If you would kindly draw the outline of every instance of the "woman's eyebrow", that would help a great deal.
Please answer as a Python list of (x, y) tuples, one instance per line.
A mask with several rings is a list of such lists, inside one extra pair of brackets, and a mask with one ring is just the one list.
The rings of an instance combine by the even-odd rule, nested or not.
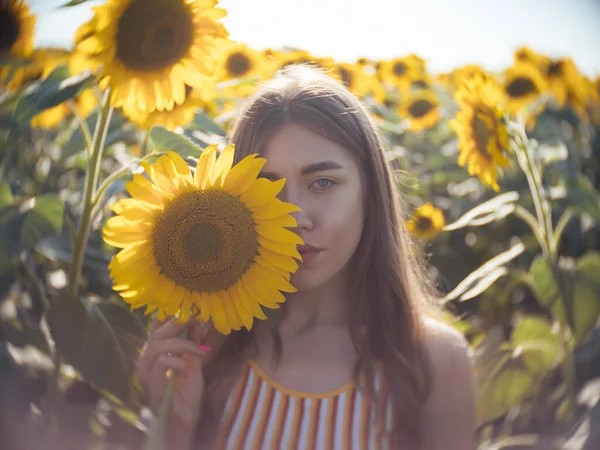
[[(332, 161), (324, 161), (315, 163), (305, 166), (301, 170), (301, 175), (304, 176), (312, 173), (321, 171), (339, 169), (343, 169), (343, 166), (336, 162)], [(262, 171), (259, 176), (269, 179), (275, 180), (283, 178), (274, 172)]]
[(335, 169), (343, 169), (343, 166), (336, 162), (332, 161), (323, 161), (306, 166), (301, 169), (301, 175), (305, 175), (316, 172)]

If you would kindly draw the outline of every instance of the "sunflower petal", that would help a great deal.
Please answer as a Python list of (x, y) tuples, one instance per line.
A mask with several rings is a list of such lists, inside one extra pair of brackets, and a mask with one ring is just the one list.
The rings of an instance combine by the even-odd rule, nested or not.
[(248, 208), (255, 208), (263, 205), (276, 198), (283, 188), (286, 181), (285, 179), (280, 179), (276, 181), (272, 181), (265, 178), (257, 178), (247, 190), (240, 195), (241, 200), (243, 201)]
[(274, 265), (264, 258), (259, 255), (255, 256), (254, 261), (259, 264), (277, 274), (284, 277), (285, 279), (289, 281), (290, 279), (290, 272), (287, 271), (281, 268)]
[(266, 224), (257, 224), (255, 228), (258, 234), (264, 237), (275, 241), (293, 244), (302, 245), (304, 244), (304, 240), (299, 236), (295, 233), (291, 231), (284, 228), (271, 226), (265, 223)]
[(258, 252), (260, 256), (261, 256), (271, 264), (288, 272), (292, 273), (296, 272), (298, 268), (298, 264), (293, 257), (284, 255), (278, 252), (273, 251), (263, 246), (258, 246)]
[(203, 189), (206, 185), (209, 179), (209, 177), (216, 160), (216, 156), (217, 146), (213, 144), (205, 148), (202, 153), (199, 159), (194, 175), (194, 181), (198, 189)]
[(269, 202), (260, 206), (252, 209), (252, 217), (256, 220), (272, 219), (281, 217), (292, 212), (301, 211), (299, 207), (290, 203), (280, 201), (280, 200), (276, 198)]
[(223, 189), (235, 195), (239, 195), (248, 189), (257, 178), (267, 160), (261, 158), (257, 158), (253, 155), (249, 155), (236, 164), (227, 175), (223, 183)]
[(217, 330), (223, 334), (228, 335), (231, 331), (231, 327), (228, 322), (227, 317), (224, 306), (221, 300), (215, 293), (211, 293), (209, 297), (210, 299), (210, 305), (211, 317), (214, 325)]
[(284, 255), (293, 257), (301, 260), (301, 256), (298, 251), (296, 245), (279, 242), (270, 240), (259, 235), (257, 238), (257, 242), (262, 246), (274, 252)]
[(179, 176), (179, 179), (183, 182), (186, 187), (191, 187), (193, 182), (191, 172), (189, 167), (183, 158), (178, 154), (172, 151), (167, 151), (167, 155), (170, 157), (171, 161), (177, 172)]
[(237, 311), (239, 317), (243, 325), (247, 330), (251, 330), (253, 323), (254, 319), (253, 315), (249, 312), (244, 303), (239, 297), (238, 292), (234, 285), (227, 290), (226, 295), (228, 295), (232, 303)]
[[(232, 166), (234, 157), (234, 145), (228, 145), (221, 153), (218, 158), (211, 174), (210, 180), (211, 184), (222, 185), (222, 181), (226, 177)], [(221, 180), (219, 184), (218, 180)]]
[(261, 265), (256, 264), (251, 267), (260, 278), (262, 282), (271, 286), (280, 291), (292, 293), (298, 291), (289, 281), (277, 274), (273, 272)]

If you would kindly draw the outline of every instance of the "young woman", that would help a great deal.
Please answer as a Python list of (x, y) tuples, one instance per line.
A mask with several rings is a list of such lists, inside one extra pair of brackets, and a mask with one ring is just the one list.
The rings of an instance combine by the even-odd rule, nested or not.
[(286, 302), (265, 321), (258, 321), (250, 332), (242, 330), (223, 337), (205, 325), (191, 324), (189, 339), (178, 338), (182, 326), (172, 321), (154, 322), (136, 370), (153, 407), (157, 407), (165, 387), (165, 370), (172, 369), (179, 376), (168, 430), (170, 449), (305, 449), (342, 450), (365, 449), (466, 450), (474, 448), (474, 388), (466, 341), (458, 332), (434, 318), (433, 291), (427, 284), (417, 247), (411, 242), (400, 214), (402, 205), (392, 173), (386, 162), (383, 143), (364, 106), (340, 84), (315, 69), (295, 66), (280, 72), (251, 98), (232, 130), (231, 140), (236, 146), (236, 162), (254, 152), (267, 159), (262, 177), (288, 179), (280, 198), (303, 208), (296, 215), (298, 233), (307, 244), (299, 249), (304, 259), (291, 281), (298, 291), (287, 296)]

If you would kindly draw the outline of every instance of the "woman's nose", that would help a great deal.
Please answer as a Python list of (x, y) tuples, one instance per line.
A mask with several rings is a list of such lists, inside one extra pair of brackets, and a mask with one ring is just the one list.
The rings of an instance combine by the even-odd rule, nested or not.
[[(297, 229), (311, 230), (313, 227), (313, 222), (306, 210), (296, 211), (291, 213), (297, 223)], [(301, 206), (302, 205), (296, 205)]]
[(295, 205), (301, 208), (301, 211), (297, 211), (290, 214), (296, 219), (298, 229), (304, 229), (311, 230), (313, 225), (309, 212), (307, 203), (301, 194), (300, 190), (295, 189), (291, 186), (286, 186), (281, 193), (281, 200)]

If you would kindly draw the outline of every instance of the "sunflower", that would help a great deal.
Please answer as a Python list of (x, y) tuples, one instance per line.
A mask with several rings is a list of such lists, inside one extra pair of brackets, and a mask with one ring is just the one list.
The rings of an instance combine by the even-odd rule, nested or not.
[(214, 82), (211, 88), (201, 89), (193, 88), (187, 85), (185, 87), (185, 99), (183, 103), (176, 105), (170, 110), (155, 110), (151, 112), (145, 112), (134, 109), (123, 108), (123, 115), (139, 127), (148, 130), (154, 125), (162, 125), (169, 130), (173, 130), (178, 127), (183, 126), (189, 123), (193, 120), (197, 110), (208, 102), (208, 93), (214, 89)]
[(550, 61), (545, 68), (544, 73), (548, 87), (548, 89), (561, 107), (566, 105), (568, 99), (573, 99), (575, 103), (584, 103), (585, 99), (585, 87), (583, 78), (579, 73), (572, 59), (568, 58), (563, 58)]
[(455, 95), (456, 101), (461, 108), (456, 117), (450, 124), (458, 136), (460, 153), (458, 163), (462, 167), (468, 162), (469, 175), (477, 175), (483, 183), (498, 191), (499, 187), (497, 183), (497, 166), (509, 166), (509, 161), (505, 155), (509, 147), (509, 139), (504, 109), (500, 105), (503, 96), (501, 88), (492, 80), (476, 77), (461, 86)]
[(95, 70), (102, 65), (102, 52), (99, 48), (89, 47), (87, 40), (95, 36), (98, 20), (98, 16), (94, 15), (90, 20), (79, 27), (76, 31), (74, 39), (74, 48), (69, 59), (69, 69), (71, 73), (75, 75), (87, 69)]
[(33, 50), (33, 43), (36, 19), (35, 15), (31, 14), (29, 7), (23, 0), (0, 0), (0, 57), (9, 54), (18, 57), (25, 58), (29, 57)]
[(417, 209), (407, 222), (407, 228), (411, 233), (420, 238), (427, 240), (431, 240), (436, 237), (445, 225), (445, 221), (444, 216), (441, 210), (430, 203), (426, 203), (419, 207)]
[(398, 113), (401, 118), (409, 120), (409, 130), (417, 132), (431, 127), (440, 122), (439, 101), (433, 92), (427, 91), (422, 91), (417, 93), (409, 95), (401, 104)]
[(546, 66), (550, 63), (550, 59), (546, 56), (536, 52), (529, 47), (523, 46), (516, 50), (514, 54), (514, 60), (515, 64), (528, 63), (533, 65), (539, 68)]
[(202, 88), (206, 77), (213, 78), (219, 53), (227, 43), (228, 34), (224, 26), (216, 21), (226, 15), (226, 10), (214, 7), (218, 0), (108, 0), (105, 4), (94, 8), (96, 17), (84, 25), (88, 27), (78, 33), (77, 51), (95, 56), (95, 60), (103, 64), (101, 74), (101, 87), (110, 87), (112, 106), (145, 111), (172, 109), (174, 105), (183, 103), (185, 99), (185, 85)]
[(412, 80), (417, 79), (425, 73), (425, 64), (422, 59), (414, 55), (410, 55), (405, 57), (392, 59), (387, 61), (380, 61), (377, 65), (377, 72), (381, 81), (392, 86), (405, 87), (409, 85)]
[(503, 90), (505, 94), (506, 106), (510, 113), (515, 114), (523, 108), (531, 105), (542, 93), (546, 91), (546, 84), (543, 78), (537, 69), (529, 64), (517, 64), (504, 72), (504, 77)]
[(260, 79), (264, 78), (264, 71), (265, 67), (263, 63), (264, 59), (259, 52), (252, 49), (241, 43), (231, 47), (224, 57), (220, 67), (219, 79), (223, 80), (256, 78)]
[(158, 317), (176, 316), (183, 322), (192, 316), (204, 322), (211, 318), (217, 330), (224, 334), (243, 328), (251, 329), (254, 318), (266, 319), (261, 307), (276, 308), (286, 299), (282, 292), (294, 292), (295, 288), (289, 283), (290, 274), (299, 268), (294, 258), (301, 259), (296, 245), (304, 243), (296, 234), (285, 228), (297, 226), (290, 213), (300, 208), (276, 198), (286, 182), (282, 179), (274, 182), (257, 176), (265, 163), (264, 159), (250, 155), (232, 167), (234, 152), (233, 145), (228, 146), (217, 159), (216, 146), (212, 145), (203, 150), (193, 175), (181, 156), (171, 151), (160, 157), (154, 165), (142, 161), (147, 177), (137, 173), (126, 187), (132, 198), (122, 199), (111, 207), (117, 215), (109, 219), (103, 232), (105, 243), (123, 249), (114, 257), (109, 266), (115, 289), (132, 308), (147, 307), (146, 314), (158, 309)]
[(342, 82), (351, 92), (360, 97), (363, 97), (370, 94), (378, 103), (382, 103), (385, 99), (385, 91), (376, 77), (366, 71), (364, 65), (345, 63), (337, 63), (334, 70), (331, 74), (334, 78)]

